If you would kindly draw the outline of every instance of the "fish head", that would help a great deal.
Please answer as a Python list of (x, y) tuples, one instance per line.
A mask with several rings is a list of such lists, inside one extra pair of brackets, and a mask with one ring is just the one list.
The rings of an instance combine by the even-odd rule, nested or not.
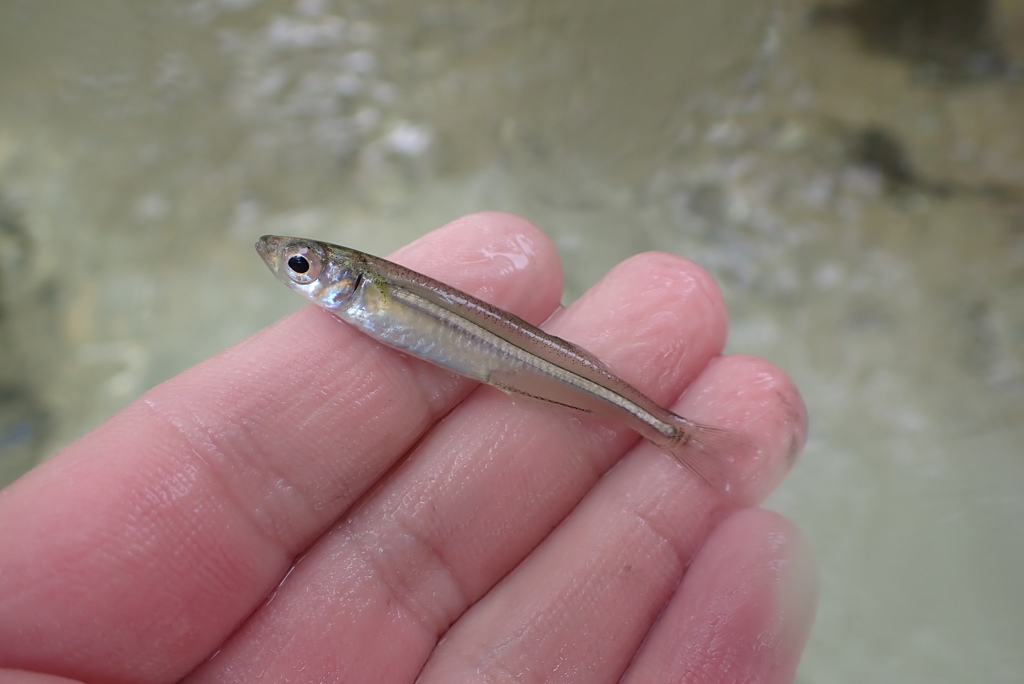
[(260, 238), (256, 245), (256, 249), (268, 267), (280, 281), (323, 308), (333, 311), (344, 307), (357, 288), (362, 277), (363, 269), (355, 256), (342, 248), (315, 240), (283, 236), (266, 235)]

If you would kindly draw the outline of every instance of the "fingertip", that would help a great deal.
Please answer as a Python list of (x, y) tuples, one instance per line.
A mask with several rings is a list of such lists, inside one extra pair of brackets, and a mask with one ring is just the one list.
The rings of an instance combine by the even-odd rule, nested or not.
[(806, 406), (796, 385), (786, 372), (774, 364), (762, 358), (745, 354), (733, 354), (721, 360), (729, 364), (731, 373), (742, 378), (742, 382), (736, 383), (736, 398), (744, 409), (742, 414), (745, 430), (753, 429), (762, 439), (769, 438), (782, 462), (783, 474), (793, 466), (806, 442), (808, 430), (808, 418)]
[(731, 513), (712, 534), (706, 544), (706, 548), (722, 547), (714, 552), (722, 555), (718, 562), (724, 567), (744, 568), (752, 566), (778, 586), (779, 592), (777, 606), (780, 611), (812, 617), (817, 600), (818, 582), (817, 564), (810, 542), (798, 526), (777, 512), (760, 508), (746, 508)]
[(761, 529), (761, 534), (771, 548), (771, 555), (776, 561), (770, 565), (778, 575), (778, 589), (777, 610), (782, 614), (789, 617), (791, 633), (787, 640), (802, 645), (806, 640), (816, 612), (819, 589), (819, 577), (817, 560), (809, 540), (799, 527), (776, 512), (763, 509), (746, 509), (739, 512), (746, 515), (740, 518), (740, 523)]
[[(572, 341), (595, 353), (619, 376), (643, 390), (658, 402), (668, 402), (696, 377), (711, 359), (721, 353), (727, 330), (725, 306), (708, 274), (692, 262), (668, 253), (646, 252), (629, 258), (616, 266), (574, 303), (572, 309), (563, 309), (545, 323), (545, 328), (558, 335), (569, 319), (586, 330), (583, 335), (572, 336)], [(629, 336), (613, 345), (606, 344), (616, 330), (629, 330)]]
[(695, 304), (699, 301), (701, 309), (715, 314), (717, 327), (721, 329), (723, 336), (727, 325), (727, 310), (724, 298), (716, 281), (709, 273), (696, 263), (683, 257), (666, 252), (648, 251), (630, 257), (614, 268), (612, 272), (621, 269), (635, 269), (644, 275), (643, 281), (639, 286), (642, 292), (650, 292), (662, 288), (669, 288), (686, 293), (688, 300)]
[(686, 274), (691, 279), (694, 286), (700, 289), (710, 304), (724, 310), (725, 306), (724, 297), (716, 280), (711, 274), (698, 264), (684, 257), (672, 253), (656, 251), (648, 251), (636, 255), (624, 263), (634, 259), (650, 263), (661, 263), (673, 271)]
[(817, 568), (808, 543), (797, 527), (777, 514), (761, 509), (743, 509), (728, 516), (710, 535), (689, 568), (680, 588), (651, 632), (624, 681), (678, 681), (702, 672), (718, 673), (714, 681), (791, 682), (813, 621), (817, 600)]
[(786, 373), (770, 362), (750, 355), (734, 354), (713, 358), (701, 375), (691, 386), (677, 408), (680, 414), (701, 423), (729, 429), (741, 434), (751, 447), (734, 456), (728, 465), (733, 500), (742, 505), (754, 505), (762, 500), (777, 486), (792, 467), (807, 437), (807, 413), (797, 388)]
[(748, 673), (751, 678), (767, 681), (791, 681), (812, 624), (817, 604), (817, 566), (809, 543), (797, 527), (779, 514), (763, 509), (751, 508), (734, 512), (713, 532), (697, 557), (684, 583), (692, 582), (697, 602), (707, 617), (716, 616), (722, 621), (724, 634), (736, 647), (734, 655), (738, 671)]
[(468, 231), (473, 232), (486, 231), (509, 235), (521, 234), (539, 243), (543, 243), (554, 252), (554, 244), (547, 235), (530, 221), (518, 215), (507, 212), (490, 210), (471, 213), (451, 221), (435, 231)]
[(551, 239), (526, 219), (504, 212), (489, 211), (466, 215), (428, 233), (392, 254), (390, 259), (488, 301), (501, 300), (505, 309), (528, 312), (525, 318), (532, 322), (541, 322), (558, 306), (562, 296), (563, 273), (558, 253)]

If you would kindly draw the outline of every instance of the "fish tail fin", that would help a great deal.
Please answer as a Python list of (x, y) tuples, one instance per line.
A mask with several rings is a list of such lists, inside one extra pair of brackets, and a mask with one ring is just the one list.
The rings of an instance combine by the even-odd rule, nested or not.
[(672, 414), (675, 434), (658, 445), (667, 451), (682, 465), (699, 477), (715, 490), (728, 496), (732, 494), (731, 464), (744, 460), (755, 451), (754, 445), (745, 434), (726, 428), (709, 426)]

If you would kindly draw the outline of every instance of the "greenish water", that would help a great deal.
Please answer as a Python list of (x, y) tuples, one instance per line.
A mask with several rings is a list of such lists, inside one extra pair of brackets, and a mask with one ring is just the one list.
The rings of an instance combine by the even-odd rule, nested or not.
[(813, 425), (808, 451), (770, 505), (795, 520), (812, 538), (822, 571), (821, 607), (798, 682), (1012, 682), (1024, 671), (1024, 591), (1024, 219), (1024, 2), (715, 2), (375, 2), (243, 0), (47, 3), (0, 0), (0, 481), (7, 481), (154, 385), (299, 306), (291, 294), (271, 281), (251, 245), (266, 232), (317, 236), (383, 254), (464, 212), (501, 208), (524, 215), (553, 236), (566, 262), (568, 298), (576, 296), (616, 261), (647, 248), (680, 253), (706, 266), (723, 284), (733, 317), (729, 349), (763, 355), (790, 371), (804, 392)]

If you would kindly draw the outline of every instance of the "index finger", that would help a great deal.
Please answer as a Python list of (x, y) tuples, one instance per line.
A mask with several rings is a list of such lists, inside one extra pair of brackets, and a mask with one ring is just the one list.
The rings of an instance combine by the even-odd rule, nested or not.
[[(121, 413), (0, 493), (0, 666), (41, 670), (78, 678), (177, 680), (210, 654), (278, 583), (299, 553), (358, 498), (437, 420), (472, 389), (473, 383), (386, 349), (324, 312), (309, 305), (223, 353), (152, 390)], [(460, 219), (400, 251), (394, 258), (538, 323), (558, 306), (562, 276), (553, 246), (536, 228), (514, 216), (490, 212)]]

